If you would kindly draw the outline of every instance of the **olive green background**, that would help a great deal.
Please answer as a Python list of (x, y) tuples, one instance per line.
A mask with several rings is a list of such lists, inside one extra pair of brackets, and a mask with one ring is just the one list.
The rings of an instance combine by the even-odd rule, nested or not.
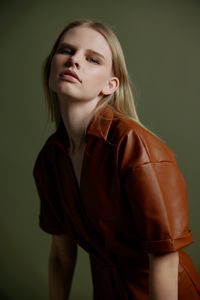
[[(1, 145), (0, 149), (1, 167), (0, 180), (1, 190), (0, 232), (1, 236), (0, 275), (0, 300), (47, 300), (47, 264), (50, 236), (42, 232), (38, 226), (39, 201), (32, 177), (33, 164), (39, 151), (52, 129), (52, 125), (48, 123), (41, 83), (40, 69), (43, 60), (48, 53), (56, 37), (65, 24), (74, 19), (81, 18), (91, 18), (100, 20), (110, 24), (119, 37), (123, 46), (129, 71), (134, 84), (137, 107), (140, 117), (144, 124), (163, 138), (175, 152), (178, 162), (188, 184), (190, 217), (190, 226), (193, 231), (195, 243), (187, 249), (200, 271), (200, 228), (199, 224), (200, 198), (200, 89), (200, 1), (189, 0), (185, 1), (152, 1), (146, 0), (130, 1), (102, 1), (83, 0), (71, 1), (2, 1), (0, 5), (0, 81)], [(79, 251), (79, 257), (72, 288), (71, 300), (91, 299), (92, 289), (87, 255), (83, 251)]]

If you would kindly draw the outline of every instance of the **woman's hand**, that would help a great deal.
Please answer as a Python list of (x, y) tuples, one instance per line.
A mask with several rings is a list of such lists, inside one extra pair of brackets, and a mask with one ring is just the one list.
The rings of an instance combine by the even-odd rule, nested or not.
[(150, 300), (178, 300), (178, 272), (179, 256), (178, 252), (174, 252), (170, 253), (161, 255), (149, 254), (150, 268), (149, 291)]

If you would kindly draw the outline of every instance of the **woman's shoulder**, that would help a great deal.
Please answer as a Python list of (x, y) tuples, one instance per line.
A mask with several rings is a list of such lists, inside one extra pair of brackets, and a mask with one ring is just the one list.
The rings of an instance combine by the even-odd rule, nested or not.
[(41, 151), (45, 151), (51, 149), (52, 147), (52, 149), (56, 147), (64, 149), (69, 143), (69, 139), (65, 128), (62, 122), (47, 138), (42, 147)]
[(58, 128), (52, 133), (47, 138), (44, 142), (36, 158), (35, 165), (40, 165), (51, 161), (54, 160), (54, 156), (56, 155), (57, 151), (60, 151), (61, 149), (65, 149), (66, 145), (68, 142), (68, 140), (65, 135), (60, 131), (64, 131), (64, 129), (60, 127)]
[(38, 153), (35, 161), (34, 168), (34, 172), (36, 169), (36, 167), (40, 167), (39, 166), (44, 164), (48, 159), (48, 154), (52, 144), (54, 144), (56, 140), (56, 132), (54, 132), (45, 140)]
[(41, 147), (40, 152), (39, 150), (39, 154), (44, 154), (42, 153), (46, 154), (46, 152), (50, 147), (51, 149), (51, 146), (56, 144), (58, 143), (57, 132), (56, 130), (55, 132), (51, 133), (46, 139)]
[(131, 156), (136, 158), (138, 164), (141, 164), (151, 162), (163, 162), (161, 161), (170, 162), (174, 162), (176, 161), (174, 152), (170, 148), (163, 140), (144, 126), (138, 122), (125, 116), (120, 116), (115, 115), (113, 119), (113, 124), (115, 133), (116, 141), (120, 150), (126, 152), (127, 158)]

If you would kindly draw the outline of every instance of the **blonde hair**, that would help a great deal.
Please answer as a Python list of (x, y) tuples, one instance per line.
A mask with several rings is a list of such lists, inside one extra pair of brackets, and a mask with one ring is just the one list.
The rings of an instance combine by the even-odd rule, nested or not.
[(117, 90), (113, 94), (108, 96), (104, 96), (99, 102), (96, 111), (104, 106), (108, 104), (115, 110), (120, 114), (127, 116), (132, 119), (141, 124), (138, 117), (136, 110), (135, 103), (132, 92), (131, 88), (127, 69), (123, 52), (120, 43), (118, 39), (112, 30), (107, 26), (101, 23), (90, 20), (78, 20), (68, 24), (62, 31), (58, 37), (50, 53), (46, 59), (44, 63), (43, 72), (43, 82), (45, 94), (47, 101), (50, 118), (58, 126), (61, 120), (61, 117), (59, 109), (58, 98), (56, 93), (50, 89), (49, 84), (49, 79), (51, 64), (52, 59), (57, 49), (60, 40), (65, 33), (71, 29), (76, 27), (83, 26), (91, 28), (95, 30), (101, 34), (106, 40), (110, 48), (112, 53), (113, 65), (113, 73), (119, 80), (119, 86)]

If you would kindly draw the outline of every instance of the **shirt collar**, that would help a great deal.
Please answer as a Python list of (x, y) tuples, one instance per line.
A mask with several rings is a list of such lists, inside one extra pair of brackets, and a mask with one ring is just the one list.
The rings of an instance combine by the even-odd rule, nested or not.
[[(86, 133), (86, 137), (89, 136), (95, 136), (99, 138), (104, 138), (102, 139), (106, 140), (108, 135), (111, 124), (113, 119), (114, 113), (113, 109), (110, 105), (106, 105), (106, 106), (99, 110), (92, 119), (87, 128)], [(56, 134), (58, 138), (63, 140), (64, 143), (68, 148), (70, 144), (68, 134), (63, 122), (62, 121), (58, 128)]]
[(114, 113), (112, 107), (108, 105), (98, 111), (97, 113), (93, 118), (88, 127), (86, 133), (86, 135), (92, 135), (97, 137), (102, 138), (105, 140), (107, 139), (108, 134), (113, 118)]

